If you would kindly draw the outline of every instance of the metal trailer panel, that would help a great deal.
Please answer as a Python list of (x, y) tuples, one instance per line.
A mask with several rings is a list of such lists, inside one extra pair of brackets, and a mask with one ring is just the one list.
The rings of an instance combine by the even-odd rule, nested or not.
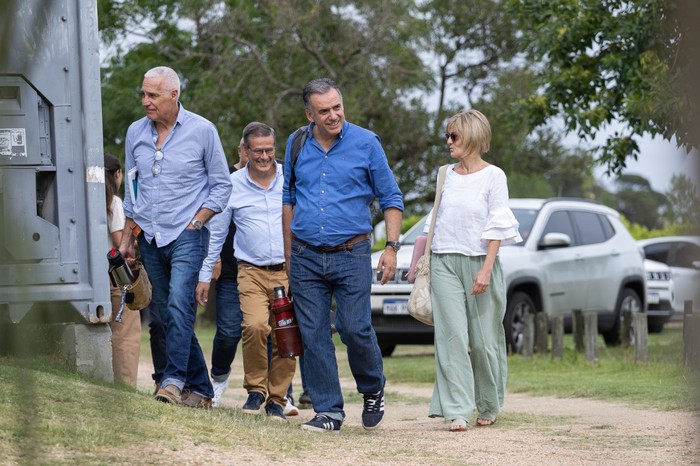
[(103, 162), (99, 46), (96, 0), (10, 0), (2, 9), (10, 26), (3, 32), (0, 53), (0, 225), (0, 322), (22, 322), (35, 321), (104, 323), (110, 321), (111, 309), (106, 255), (108, 251)]

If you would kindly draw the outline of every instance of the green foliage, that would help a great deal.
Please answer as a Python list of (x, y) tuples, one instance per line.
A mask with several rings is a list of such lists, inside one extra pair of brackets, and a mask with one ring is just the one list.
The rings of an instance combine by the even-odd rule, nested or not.
[[(123, 144), (123, 136), (128, 125), (142, 115), (137, 94), (144, 72), (153, 66), (165, 64), (177, 70), (183, 81), (182, 99), (183, 106), (215, 122), (232, 160), (243, 127), (252, 120), (264, 121), (277, 129), (279, 149), (285, 146), (287, 135), (306, 121), (301, 100), (301, 88), (311, 79), (324, 76), (334, 79), (342, 88), (347, 120), (364, 126), (380, 135), (389, 160), (405, 193), (432, 167), (418, 163), (432, 143), (427, 135), (429, 115), (414, 94), (428, 89), (432, 77), (419, 58), (416, 45), (426, 24), (415, 19), (413, 2), (403, 0), (389, 3), (370, 0), (355, 2), (320, 2), (305, 0), (260, 1), (253, 5), (248, 2), (217, 2), (209, 0), (171, 0), (165, 3), (140, 0), (104, 1), (99, 4), (114, 25), (103, 23), (103, 36), (113, 54), (104, 69), (103, 94), (107, 97), (103, 109), (105, 125), (105, 146), (116, 152)], [(142, 44), (123, 50), (119, 45), (128, 32), (144, 40)]]
[(611, 206), (627, 217), (631, 222), (638, 223), (650, 229), (660, 228), (662, 225), (662, 215), (668, 204), (666, 196), (653, 190), (648, 180), (642, 177), (635, 175), (620, 175), (615, 182), (615, 188), (616, 192), (613, 202)]
[(687, 224), (674, 224), (666, 225), (661, 228), (655, 229), (650, 229), (642, 225), (635, 223), (631, 223), (624, 215), (621, 216), (621, 220), (628, 230), (633, 238), (637, 240), (660, 237), (671, 236), (695, 235), (700, 234), (697, 225)]
[(552, 188), (542, 175), (526, 175), (516, 171), (511, 171), (508, 177), (508, 182), (509, 196), (512, 198), (541, 198), (546, 199), (554, 196), (555, 194)]
[(700, 198), (692, 181), (687, 175), (674, 175), (671, 180), (671, 188), (666, 194), (668, 201), (668, 209), (665, 213), (664, 219), (667, 224), (671, 224), (694, 225), (697, 232), (700, 227)]
[(626, 158), (638, 154), (637, 137), (645, 134), (660, 135), (669, 140), (674, 136), (685, 146), (698, 145), (700, 134), (693, 134), (695, 103), (683, 95), (698, 64), (691, 51), (696, 23), (683, 18), (679, 2), (662, 0), (508, 0), (508, 4), (517, 17), (524, 34), (523, 48), (533, 61), (542, 63), (542, 71), (537, 82), (542, 86), (530, 96), (519, 100), (520, 110), (533, 127), (555, 116), (563, 117), (567, 130), (577, 132), (582, 139), (593, 141), (598, 133), (614, 122), (621, 122), (625, 128), (610, 135), (599, 148), (599, 161), (607, 166), (609, 172), (619, 173), (625, 166)]

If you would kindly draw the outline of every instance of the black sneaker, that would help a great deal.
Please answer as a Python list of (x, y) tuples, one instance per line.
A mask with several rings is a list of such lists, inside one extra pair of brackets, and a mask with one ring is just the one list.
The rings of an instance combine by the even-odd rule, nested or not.
[(364, 406), (362, 414), (362, 425), (365, 430), (374, 430), (382, 423), (384, 415), (384, 406), (385, 402), (384, 389), (382, 388), (379, 392), (372, 394), (363, 394), (364, 402)]
[(274, 420), (287, 420), (283, 412), (283, 408), (276, 403), (272, 402), (268, 402), (265, 408), (265, 411), (268, 418)]
[(339, 433), (342, 421), (336, 420), (325, 415), (316, 415), (313, 419), (301, 425), (301, 429), (305, 430), (321, 432)]
[(312, 408), (312, 402), (308, 392), (304, 391), (303, 391), (299, 398), (297, 406), (300, 409), (308, 409)]
[(265, 400), (265, 396), (258, 392), (249, 392), (247, 400), (241, 409), (243, 413), (254, 414), (258, 414)]

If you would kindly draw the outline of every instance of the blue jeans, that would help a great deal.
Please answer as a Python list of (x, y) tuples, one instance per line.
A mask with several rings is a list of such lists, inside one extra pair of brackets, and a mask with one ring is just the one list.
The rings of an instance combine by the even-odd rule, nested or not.
[(385, 381), (382, 358), (371, 322), (371, 308), (370, 297), (372, 272), (370, 258), (370, 245), (368, 240), (356, 243), (351, 251), (325, 253), (314, 250), (295, 240), (292, 245), (292, 254), (290, 266), (290, 285), (295, 305), (295, 313), (301, 332), (304, 349), (304, 362), (301, 366), (303, 381), (312, 400), (314, 411), (338, 420), (344, 420), (344, 402), (338, 377), (338, 370), (332, 338), (330, 315), (333, 294), (337, 304), (336, 327), (342, 341), (347, 347), (349, 365), (355, 380), (358, 392), (365, 394), (376, 393), (383, 388)]
[(151, 303), (147, 309), (148, 313), (150, 342), (152, 361), (154, 369), (152, 376), (155, 383), (159, 384), (161, 383), (167, 362), (166, 338), (165, 331), (165, 326), (160, 317), (160, 312), (155, 304)]
[(139, 235), (138, 242), (142, 258), (152, 284), (153, 292), (152, 301), (165, 325), (166, 337), (167, 363), (160, 385), (164, 387), (173, 384), (181, 390), (186, 388), (202, 396), (211, 398), (214, 394), (203, 353), (194, 332), (196, 310), (195, 289), (198, 282), (198, 274), (208, 249), (209, 233), (207, 229), (200, 230), (184, 230), (176, 240), (160, 248), (146, 241), (143, 234)]
[(241, 325), (242, 317), (237, 280), (230, 277), (220, 277), (216, 282), (216, 332), (214, 337), (211, 364), (211, 375), (214, 380), (221, 381), (230, 374), (231, 368), (242, 333)]

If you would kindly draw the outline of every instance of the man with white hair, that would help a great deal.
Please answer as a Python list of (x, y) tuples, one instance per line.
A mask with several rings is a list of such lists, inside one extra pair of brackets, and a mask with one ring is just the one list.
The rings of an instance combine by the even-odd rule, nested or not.
[(179, 102), (180, 81), (176, 72), (170, 68), (161, 66), (150, 70), (145, 74), (141, 90), (141, 101), (147, 116), (129, 125), (125, 139), (126, 165), (126, 182), (124, 208), (127, 219), (120, 250), (128, 261), (134, 261), (134, 244), (136, 239), (143, 262), (153, 286), (152, 306), (156, 306), (166, 329), (167, 364), (155, 398), (160, 401), (197, 408), (210, 408), (214, 394), (201, 348), (194, 332), (196, 310), (195, 291), (202, 262), (207, 255), (209, 234), (206, 223), (226, 206), (231, 190), (226, 158), (216, 127), (206, 119), (185, 109)]

